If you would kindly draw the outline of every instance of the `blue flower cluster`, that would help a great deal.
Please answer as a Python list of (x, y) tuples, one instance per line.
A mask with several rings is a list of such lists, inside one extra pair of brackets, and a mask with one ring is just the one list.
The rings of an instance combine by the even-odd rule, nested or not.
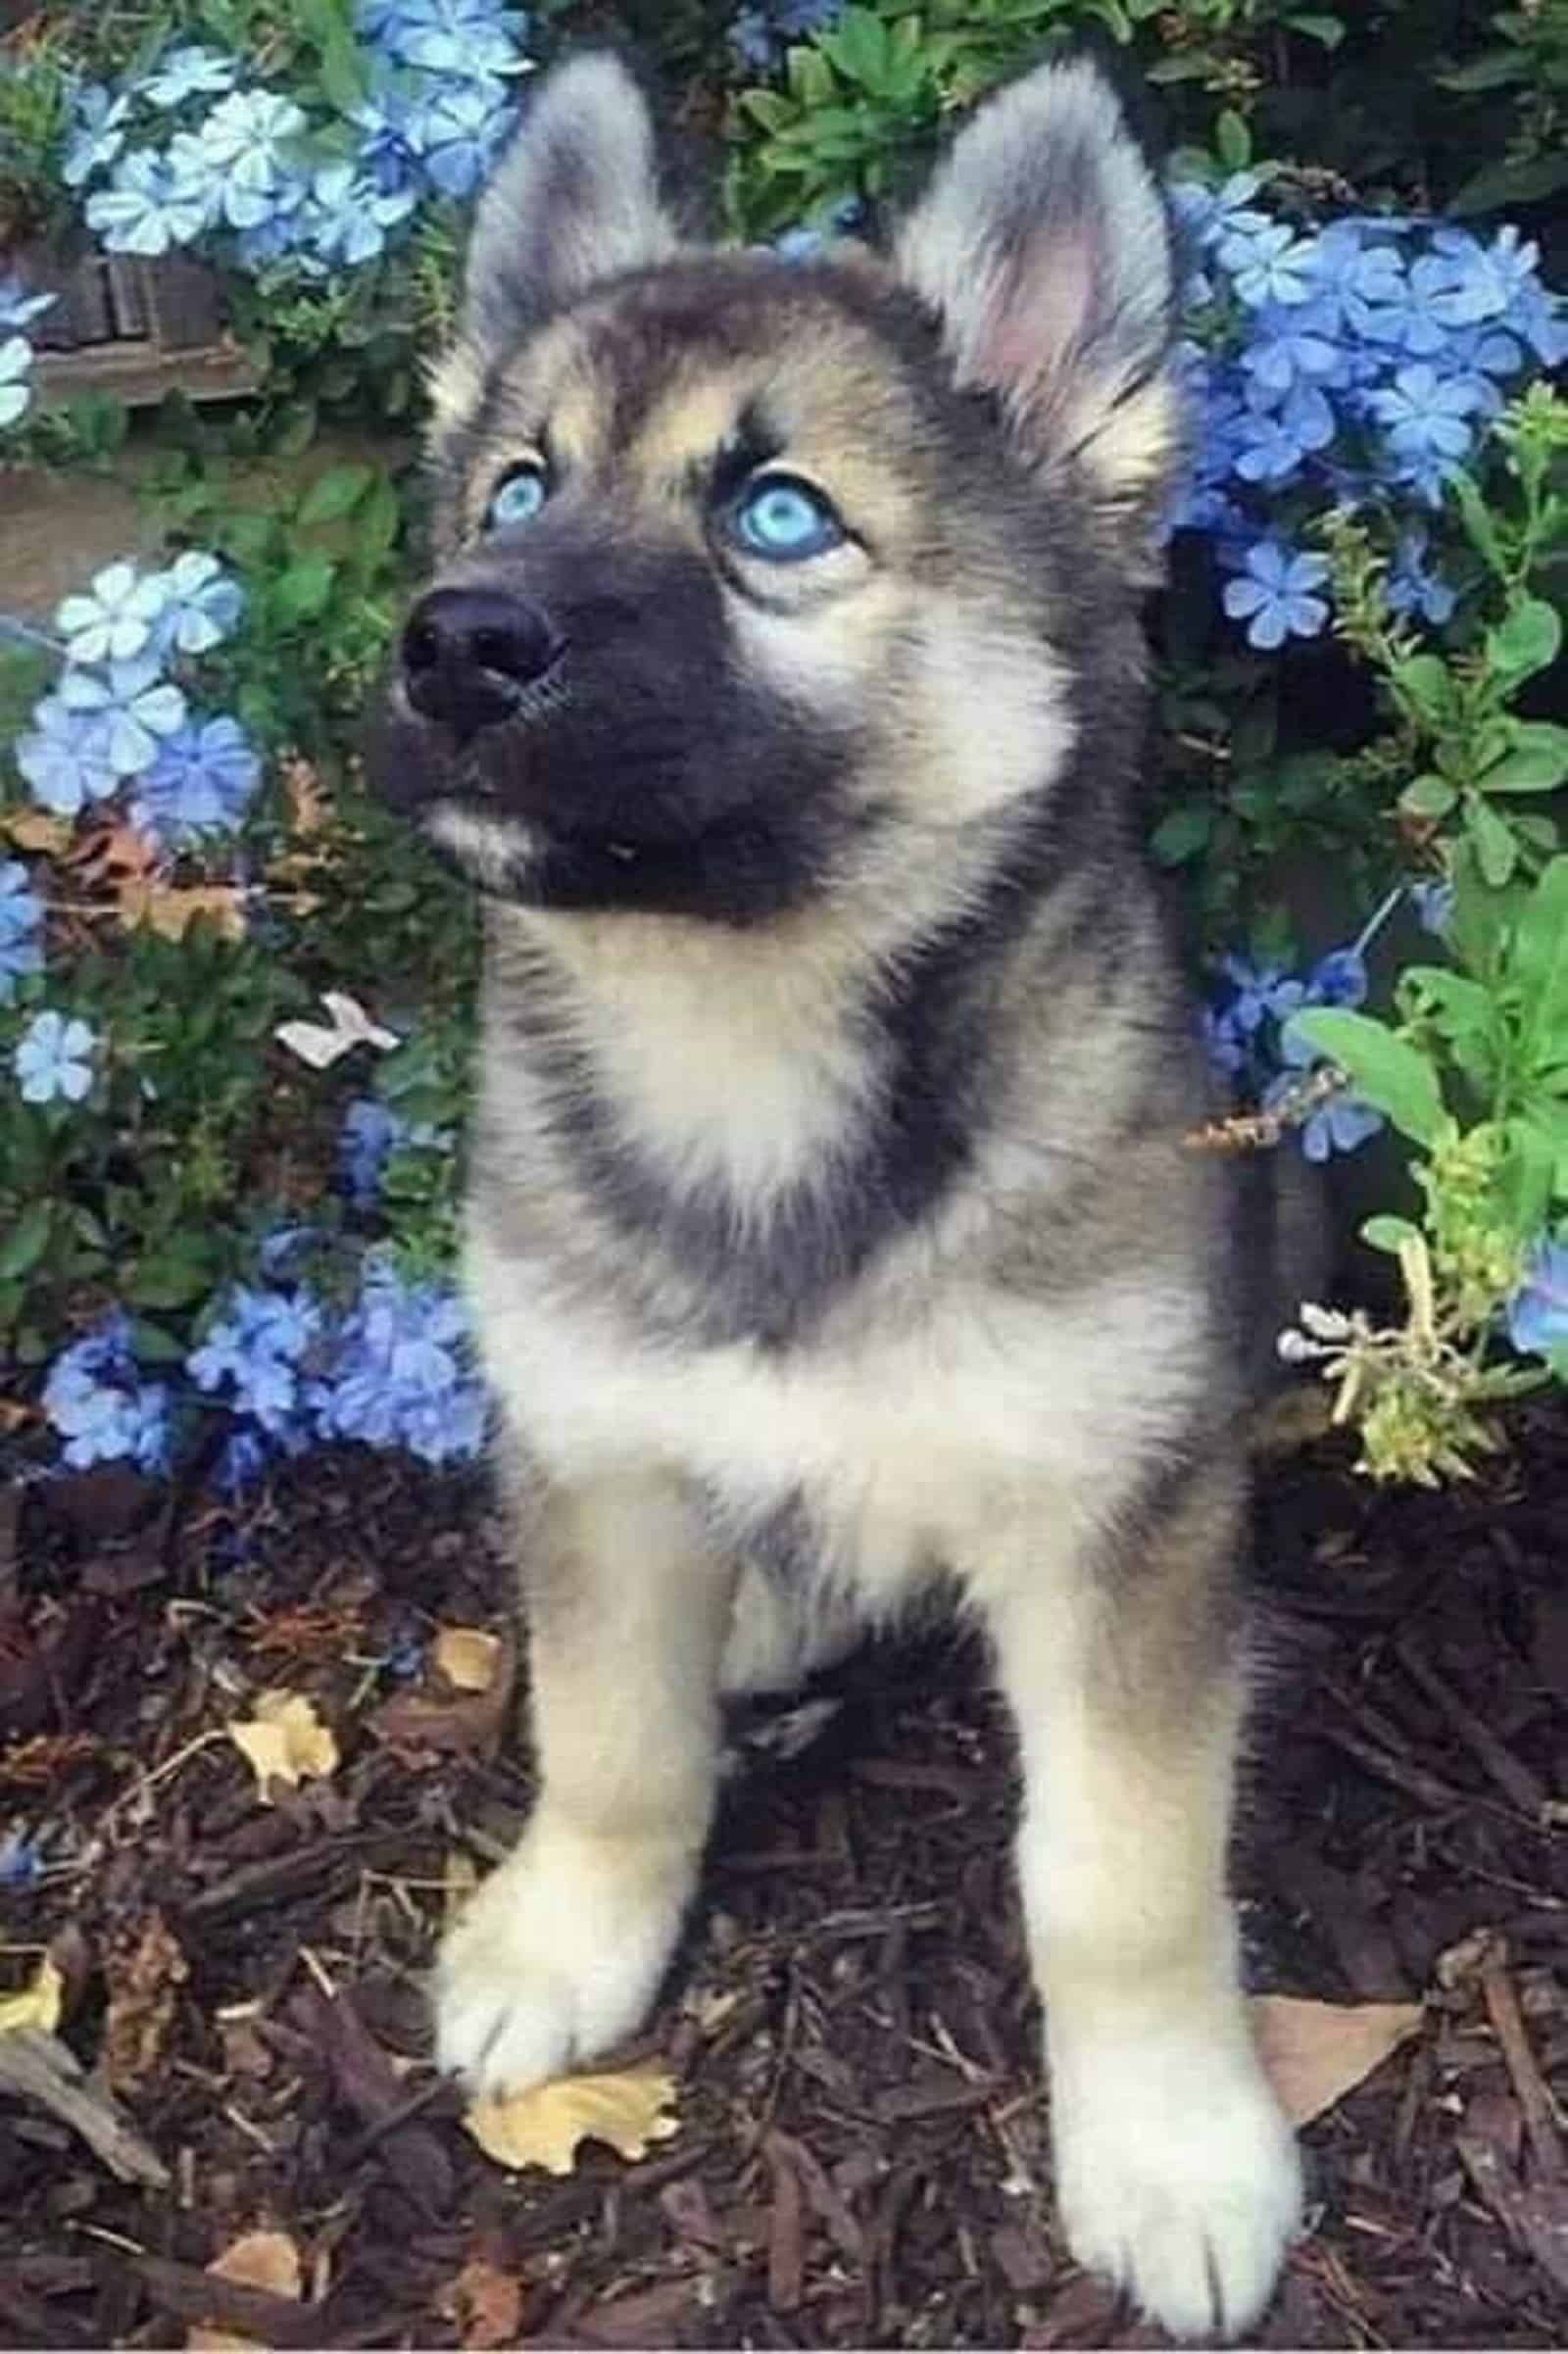
[(126, 1461), (149, 1473), (166, 1469), (169, 1457), (169, 1391), (166, 1384), (143, 1382), (132, 1355), (129, 1318), (118, 1309), (54, 1359), (43, 1391), (43, 1407), (49, 1422), (64, 1440), (64, 1462), (74, 1468), (85, 1468), (101, 1461)]
[(317, 1441), (357, 1440), (378, 1447), (405, 1447), (434, 1465), (474, 1455), (485, 1427), (483, 1392), (469, 1365), (466, 1323), (460, 1301), (448, 1286), (410, 1284), (373, 1253), (364, 1263), (359, 1296), (345, 1314), (332, 1315), (302, 1289), (235, 1288), (202, 1344), (187, 1356), (186, 1370), (200, 1392), (220, 1397), (240, 1420), (220, 1475), (231, 1486), (255, 1475), (273, 1450), (296, 1453)]
[(730, 24), (728, 39), (738, 57), (755, 70), (765, 73), (774, 70), (787, 46), (831, 24), (840, 12), (844, 0), (760, 0), (742, 8)]
[(216, 240), (225, 255), (254, 272), (280, 267), (320, 278), (373, 261), (426, 198), (465, 199), (474, 194), (515, 119), (514, 83), (529, 65), (521, 50), (524, 17), (495, 0), (360, 0), (357, 17), (361, 93), (336, 106), (324, 96), (310, 105), (250, 82), (236, 57), (189, 42), (172, 47), (116, 91), (91, 83), (78, 89), (64, 170), (69, 184), (87, 190), (84, 217), (107, 250), (150, 256)]
[(394, 1152), (407, 1147), (429, 1147), (448, 1151), (454, 1142), (451, 1132), (427, 1123), (409, 1123), (376, 1097), (363, 1097), (352, 1101), (344, 1116), (338, 1144), (338, 1165), (341, 1187), (358, 1209), (368, 1208), (378, 1193), (386, 1163)]
[(1510, 1341), (1519, 1353), (1562, 1358), (1568, 1355), (1568, 1239), (1557, 1242), (1544, 1236), (1530, 1254), (1522, 1280), (1509, 1304), (1507, 1325)]
[(1486, 242), (1462, 227), (1408, 219), (1350, 215), (1303, 231), (1259, 206), (1260, 175), (1249, 172), (1214, 189), (1182, 182), (1171, 193), (1189, 247), (1183, 372), (1198, 427), (1198, 452), (1172, 524), (1214, 535), (1221, 563), (1236, 575), (1225, 588), (1224, 607), (1262, 650), (1320, 632), (1328, 616), (1325, 559), (1294, 547), (1289, 532), (1328, 506), (1382, 510), (1400, 524), (1388, 585), (1394, 607), (1439, 625), (1452, 610), (1453, 589), (1431, 568), (1424, 513), (1441, 507), (1446, 481), (1503, 405), (1503, 386), (1535, 363), (1551, 368), (1568, 356), (1561, 307), (1539, 280), (1537, 248), (1506, 226)]
[(222, 642), (240, 617), (243, 595), (213, 556), (193, 550), (160, 572), (141, 574), (130, 563), (114, 563), (97, 573), (88, 592), (65, 598), (55, 616), (67, 661), (59, 683), (34, 706), (31, 728), (16, 741), (17, 764), (41, 806), (66, 817), (131, 785), (134, 815), (164, 850), (179, 849), (239, 822), (261, 776), (261, 760), (232, 717), (192, 720), (182, 687), (167, 675), (171, 663), (206, 653)]
[[(1295, 1030), (1292, 1017), (1313, 1005), (1358, 1007), (1367, 996), (1366, 946), (1399, 896), (1396, 893), (1353, 946), (1325, 955), (1301, 979), (1275, 967), (1256, 967), (1241, 956), (1229, 956), (1221, 962), (1222, 990), (1202, 1014), (1204, 1037), (1212, 1066), (1246, 1100), (1273, 1111), (1322, 1058)], [(1384, 1126), (1381, 1113), (1343, 1089), (1311, 1111), (1298, 1130), (1304, 1154), (1315, 1162), (1355, 1149)]]
[(0, 274), (0, 432), (19, 423), (31, 405), (33, 387), (28, 380), (34, 358), (34, 349), (24, 330), (44, 314), (58, 298), (55, 294), (31, 292), (15, 272)]

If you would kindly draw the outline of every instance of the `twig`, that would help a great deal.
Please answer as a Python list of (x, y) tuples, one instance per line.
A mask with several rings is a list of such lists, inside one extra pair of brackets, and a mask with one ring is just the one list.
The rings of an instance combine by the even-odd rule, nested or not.
[(76, 2133), (120, 2180), (166, 2189), (171, 2178), (159, 2157), (129, 2125), (106, 2093), (87, 2084), (74, 2052), (54, 2035), (36, 2027), (14, 2028), (0, 2036), (0, 2090), (36, 2102)]
[(1496, 2035), (1523, 2117), (1535, 2158), (1539, 2178), (1559, 2182), (1565, 2169), (1553, 2099), (1528, 2040), (1514, 1986), (1506, 1965), (1506, 1950), (1499, 1943), (1483, 1966), (1481, 1983), (1488, 2013)]
[(1485, 1770), (1512, 1803), (1538, 1824), (1549, 1794), (1532, 1771), (1513, 1755), (1487, 1724), (1475, 1713), (1418, 1648), (1411, 1637), (1405, 1636), (1396, 1641), (1396, 1652), (1403, 1667), (1452, 1726)]

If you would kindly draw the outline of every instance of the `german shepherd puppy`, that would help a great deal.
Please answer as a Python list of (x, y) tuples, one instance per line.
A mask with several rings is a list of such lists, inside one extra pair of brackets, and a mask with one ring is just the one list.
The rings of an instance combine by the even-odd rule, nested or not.
[(436, 2000), (440, 2060), (485, 2092), (518, 2087), (590, 2058), (639, 2025), (669, 1962), (712, 1816), (721, 1692), (786, 1684), (943, 1578), (988, 1631), (1022, 1752), (1019, 1878), (1049, 2047), (1057, 2193), (1070, 2246), (1176, 2333), (1241, 2332), (1263, 2307), (1299, 2210), (1298, 2155), (1248, 2035), (1225, 1864), (1243, 1684), (1235, 1563), (1243, 1514), (1248, 1263), (1230, 1167), (1183, 1146), (1207, 1098), (1194, 1023), (1141, 851), (1134, 789), (1146, 697), (1138, 595), (1152, 578), (1177, 436), (1170, 238), (1162, 199), (1108, 88), (1087, 62), (1044, 66), (979, 110), (884, 259), (854, 246), (807, 263), (682, 244), (660, 197), (644, 102), (615, 62), (589, 54), (548, 76), (477, 211), (459, 340), (434, 378), (439, 568), (409, 617), (378, 751), (382, 789), (487, 892), (487, 956), (466, 1275), (520, 1518), (540, 1790), (531, 1825), (444, 1945)]

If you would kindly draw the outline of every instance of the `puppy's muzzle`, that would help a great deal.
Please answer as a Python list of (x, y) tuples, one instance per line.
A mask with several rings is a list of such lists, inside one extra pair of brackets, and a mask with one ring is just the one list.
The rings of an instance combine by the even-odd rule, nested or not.
[(400, 646), (404, 687), (410, 706), (423, 716), (448, 725), (462, 741), (515, 714), (528, 694), (557, 665), (565, 644), (543, 609), (517, 596), (478, 586), (433, 589), (414, 607)]

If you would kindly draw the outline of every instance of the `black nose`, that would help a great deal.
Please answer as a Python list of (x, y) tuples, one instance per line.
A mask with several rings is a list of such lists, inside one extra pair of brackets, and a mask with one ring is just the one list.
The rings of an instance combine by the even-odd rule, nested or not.
[(468, 734), (506, 718), (516, 706), (521, 690), (541, 677), (562, 652), (562, 642), (543, 610), (518, 597), (485, 588), (442, 588), (426, 594), (415, 608), (404, 632), (401, 654), (408, 699), (418, 711)]

